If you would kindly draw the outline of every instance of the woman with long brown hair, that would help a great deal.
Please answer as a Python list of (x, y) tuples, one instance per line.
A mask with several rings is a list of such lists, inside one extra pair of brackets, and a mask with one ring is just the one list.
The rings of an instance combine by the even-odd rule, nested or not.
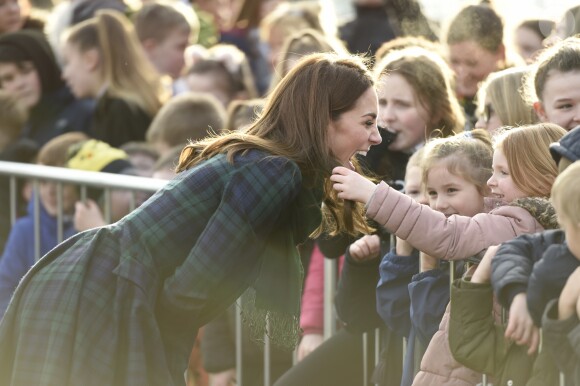
[[(263, 337), (268, 318), (270, 341), (281, 346), (294, 347), (297, 341), (302, 271), (296, 245), (318, 230), (334, 229), (357, 232), (365, 226), (361, 206), (345, 206), (332, 190), (329, 179), (332, 167), (341, 165), (353, 168), (354, 155), (381, 141), (377, 127), (378, 102), (371, 77), (362, 61), (354, 57), (325, 54), (316, 54), (305, 58), (285, 77), (269, 98), (259, 119), (245, 131), (230, 133), (187, 146), (182, 153), (176, 178), (133, 212), (116, 223), (84, 232), (62, 243), (39, 261), (20, 284), (0, 325), (0, 385), (171, 385), (183, 383), (183, 374), (198, 329), (223, 311), (241, 295), (244, 317), (257, 337)], [(321, 216), (322, 200), (327, 216)]]

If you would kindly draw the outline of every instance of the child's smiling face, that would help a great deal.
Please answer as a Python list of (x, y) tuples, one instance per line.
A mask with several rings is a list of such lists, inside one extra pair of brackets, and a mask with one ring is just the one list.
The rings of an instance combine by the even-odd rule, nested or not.
[(526, 197), (526, 194), (519, 189), (515, 184), (511, 175), (507, 160), (501, 149), (495, 149), (493, 157), (493, 173), (487, 183), (491, 191), (493, 197), (509, 203), (516, 199)]

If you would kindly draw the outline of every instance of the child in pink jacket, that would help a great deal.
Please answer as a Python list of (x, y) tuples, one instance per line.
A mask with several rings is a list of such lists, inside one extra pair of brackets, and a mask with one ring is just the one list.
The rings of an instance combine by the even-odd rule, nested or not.
[[(444, 260), (459, 260), (481, 253), (489, 247), (511, 239), (520, 234), (542, 231), (549, 224), (553, 214), (553, 209), (545, 198), (549, 196), (552, 184), (557, 174), (557, 169), (548, 150), (550, 143), (557, 141), (566, 133), (561, 127), (551, 124), (538, 124), (511, 129), (497, 139), (493, 159), (493, 173), (488, 183), (495, 207), (487, 213), (480, 213), (470, 217), (455, 215), (447, 215), (420, 204), (382, 183), (376, 185), (353, 171), (343, 167), (336, 167), (331, 178), (340, 198), (366, 203), (368, 217), (428, 255)], [(478, 374), (463, 367), (452, 358), (447, 340), (448, 317), (444, 316), (440, 328), (431, 341), (421, 364), (421, 371), (415, 379), (414, 385), (472, 385), (478, 382)], [(449, 172), (453, 171), (455, 160), (449, 156), (446, 160)]]

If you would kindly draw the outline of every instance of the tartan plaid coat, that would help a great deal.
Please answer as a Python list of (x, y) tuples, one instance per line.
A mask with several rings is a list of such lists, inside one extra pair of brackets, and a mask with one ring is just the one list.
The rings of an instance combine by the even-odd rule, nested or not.
[(227, 163), (224, 155), (218, 155), (181, 174), (140, 207), (115, 224), (81, 233), (63, 242), (41, 259), (28, 273), (18, 287), (0, 325), (0, 385), (84, 385), (155, 386), (182, 385), (188, 358), (198, 329), (232, 304), (257, 277), (264, 243), (271, 231), (286, 226), (291, 204), (299, 192), (302, 181), (300, 170), (296, 164), (282, 157), (266, 157), (264, 153), (255, 150), (236, 156), (234, 164)]

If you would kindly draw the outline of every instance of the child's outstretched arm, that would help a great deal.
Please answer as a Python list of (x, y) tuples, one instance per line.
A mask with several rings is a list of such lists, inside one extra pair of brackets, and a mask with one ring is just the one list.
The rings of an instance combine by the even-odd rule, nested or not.
[(442, 213), (418, 203), (411, 198), (391, 188), (386, 183), (380, 182), (372, 192), (367, 193), (368, 201), (366, 205), (367, 217), (374, 220), (386, 230), (407, 241), (416, 248), (435, 258), (450, 260), (462, 259), (479, 253), (491, 245), (496, 245), (511, 239), (521, 233), (531, 233), (539, 231), (540, 225), (527, 210), (519, 207), (506, 206), (497, 208), (488, 213), (479, 213), (472, 217), (453, 215), (447, 217)]
[(374, 183), (356, 172), (345, 167), (337, 167), (333, 169), (333, 173), (329, 180), (334, 182), (333, 187), (338, 193), (338, 197), (346, 200), (350, 200), (359, 202), (366, 204), (372, 195), (376, 187)]

